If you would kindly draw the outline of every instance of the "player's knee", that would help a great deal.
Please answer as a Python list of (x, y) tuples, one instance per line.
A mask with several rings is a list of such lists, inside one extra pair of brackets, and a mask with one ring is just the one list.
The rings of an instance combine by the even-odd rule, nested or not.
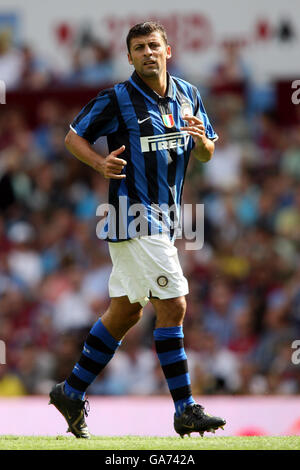
[(174, 299), (172, 311), (173, 311), (174, 316), (178, 318), (179, 320), (183, 320), (184, 317), (186, 312), (186, 301), (184, 297), (179, 297), (181, 298)]
[(126, 313), (128, 319), (134, 323), (138, 322), (141, 318), (142, 317), (143, 309), (140, 307), (136, 307), (132, 306), (130, 309), (129, 307)]
[(156, 309), (157, 319), (156, 323), (157, 327), (170, 327), (180, 325), (183, 321), (185, 315), (186, 309), (186, 302), (184, 297), (180, 297), (178, 298), (165, 300), (155, 304)]

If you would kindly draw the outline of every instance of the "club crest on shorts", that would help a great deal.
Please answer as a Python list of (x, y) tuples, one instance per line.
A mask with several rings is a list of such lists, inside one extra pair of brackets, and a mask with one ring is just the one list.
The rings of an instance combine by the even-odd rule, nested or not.
[(160, 287), (166, 287), (168, 283), (168, 278), (166, 276), (162, 275), (157, 278), (157, 282)]
[(174, 127), (175, 123), (174, 119), (172, 114), (164, 114), (166, 115), (162, 115), (162, 119), (166, 127), (170, 128)]
[(193, 110), (191, 104), (187, 101), (185, 101), (181, 104), (180, 109), (180, 114), (183, 119), (184, 117), (185, 116), (193, 116)]

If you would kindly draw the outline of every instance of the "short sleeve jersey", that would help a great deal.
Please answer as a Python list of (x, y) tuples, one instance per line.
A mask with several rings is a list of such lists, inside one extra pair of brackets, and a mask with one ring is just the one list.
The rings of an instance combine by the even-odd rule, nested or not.
[(125, 151), (118, 156), (128, 162), (122, 171), (127, 177), (123, 179), (111, 179), (109, 187), (108, 211), (100, 232), (100, 238), (113, 242), (123, 241), (131, 238), (167, 232), (172, 240), (180, 230), (182, 192), (186, 170), (194, 142), (187, 132), (179, 129), (187, 124), (183, 118), (184, 114), (195, 115), (203, 121), (206, 135), (210, 140), (217, 140), (217, 136), (213, 129), (206, 112), (199, 92), (194, 86), (183, 80), (168, 75), (167, 93), (163, 98), (146, 85), (135, 71), (129, 80), (102, 91), (83, 108), (70, 126), (74, 132), (92, 144), (101, 136), (107, 136), (109, 153), (125, 144)]

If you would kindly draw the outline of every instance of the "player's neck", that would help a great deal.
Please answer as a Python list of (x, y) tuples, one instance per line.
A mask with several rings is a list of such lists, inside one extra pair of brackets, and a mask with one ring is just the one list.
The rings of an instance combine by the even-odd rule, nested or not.
[(141, 79), (145, 82), (147, 86), (153, 90), (159, 95), (163, 97), (166, 95), (167, 87), (167, 74), (165, 73), (153, 78), (151, 77), (140, 76)]

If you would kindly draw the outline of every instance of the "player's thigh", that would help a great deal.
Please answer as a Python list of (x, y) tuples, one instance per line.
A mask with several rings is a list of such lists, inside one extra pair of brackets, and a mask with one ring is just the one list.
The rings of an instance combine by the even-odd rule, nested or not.
[(155, 309), (156, 317), (156, 327), (167, 327), (178, 326), (182, 325), (186, 310), (186, 301), (185, 296), (180, 296), (175, 298), (165, 299), (151, 298), (150, 300)]

